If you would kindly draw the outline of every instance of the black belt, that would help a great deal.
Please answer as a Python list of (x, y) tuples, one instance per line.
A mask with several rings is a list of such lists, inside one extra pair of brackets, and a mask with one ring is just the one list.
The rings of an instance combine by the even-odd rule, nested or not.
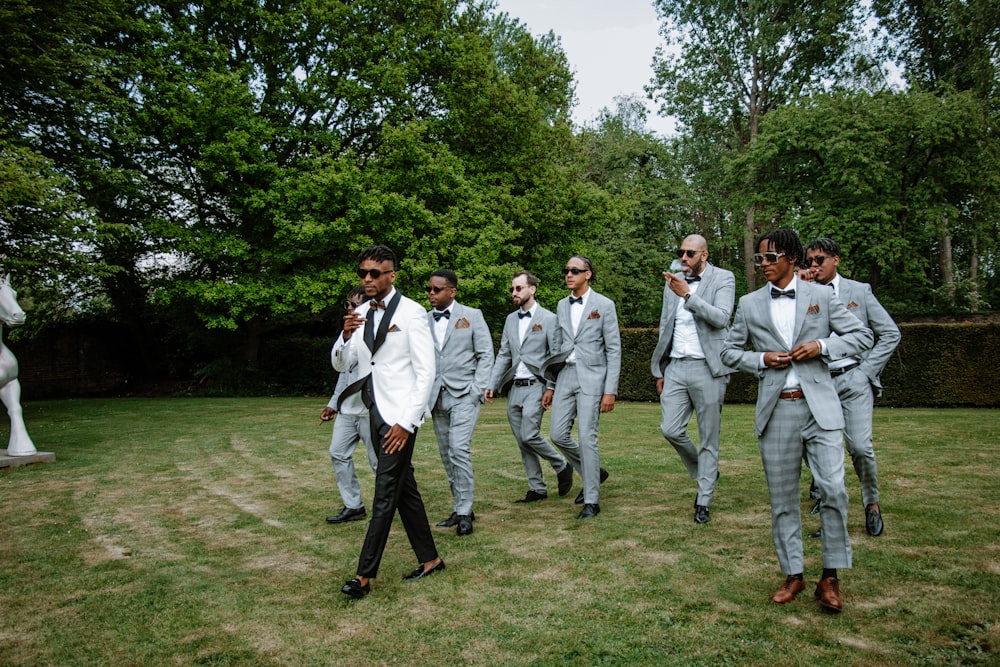
[(860, 366), (860, 362), (855, 362), (855, 363), (845, 366), (828, 370), (832, 378), (843, 374)]
[(519, 387), (530, 386), (536, 383), (538, 380), (531, 378), (529, 379), (515, 379), (513, 382), (514, 385)]

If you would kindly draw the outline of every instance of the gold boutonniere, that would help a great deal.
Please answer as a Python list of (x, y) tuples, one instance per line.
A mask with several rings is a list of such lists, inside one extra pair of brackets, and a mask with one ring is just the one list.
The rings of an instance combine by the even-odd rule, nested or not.
[(858, 307), (858, 305), (856, 302), (852, 301), (847, 305), (848, 310), (849, 309), (853, 309)]
[(542, 331), (543, 329), (542, 325), (540, 324), (533, 324), (531, 328), (532, 333), (533, 332), (538, 331)]
[(462, 317), (455, 324), (455, 329), (462, 329), (470, 327), (470, 323), (466, 318)]
[(597, 309), (596, 309), (591, 312), (587, 318), (589, 320), (600, 319), (601, 316)]
[(809, 315), (820, 314), (820, 307), (816, 304), (810, 304), (807, 309), (807, 314)]

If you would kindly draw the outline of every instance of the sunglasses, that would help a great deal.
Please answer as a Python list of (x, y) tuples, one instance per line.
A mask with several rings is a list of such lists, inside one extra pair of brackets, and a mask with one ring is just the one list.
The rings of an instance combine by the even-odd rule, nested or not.
[(361, 302), (354, 302), (349, 300), (344, 303), (345, 309), (349, 311), (354, 309), (360, 307)]
[(449, 287), (431, 286), (425, 286), (425, 290), (428, 294), (432, 293), (437, 294)]
[(561, 270), (564, 276), (571, 273), (575, 276), (585, 272), (590, 269), (583, 269), (575, 267), (566, 267)]
[(367, 270), (359, 268), (356, 272), (359, 278), (364, 279), (369, 275), (375, 280), (379, 279), (382, 275), (394, 272), (394, 270), (385, 271), (377, 269), (373, 269)]
[(690, 249), (677, 249), (677, 257), (680, 258), (684, 257), (686, 253), (686, 255), (689, 259), (694, 257), (701, 252), (696, 250)]
[(806, 258), (803, 263), (805, 267), (809, 267), (814, 263), (818, 266), (822, 266), (824, 262), (828, 257), (820, 255), (810, 258)]
[(521, 291), (525, 289), (527, 289), (527, 287), (523, 286), (514, 286), (510, 289), (512, 293), (516, 293)]
[(754, 264), (760, 267), (764, 260), (771, 264), (776, 263), (779, 257), (785, 256), (784, 252), (777, 253), (775, 252), (767, 252), (763, 253), (754, 253), (753, 258)]

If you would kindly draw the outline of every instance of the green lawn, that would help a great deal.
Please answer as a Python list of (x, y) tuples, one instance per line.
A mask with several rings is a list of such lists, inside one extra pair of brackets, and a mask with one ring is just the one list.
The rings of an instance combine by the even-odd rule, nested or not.
[[(822, 613), (810, 594), (821, 569), (818, 540), (806, 540), (807, 592), (791, 605), (773, 606), (768, 598), (782, 580), (771, 540), (767, 494), (752, 427), (752, 405), (725, 407), (721, 473), (709, 525), (692, 523), (694, 485), (659, 430), (656, 404), (620, 404), (601, 420), (602, 463), (612, 474), (602, 489), (600, 517), (580, 523), (572, 494), (551, 498), (531, 505), (512, 504), (527, 488), (502, 401), (484, 407), (473, 445), (477, 490), (475, 534), (459, 539), (452, 530), (433, 529), (448, 570), (416, 584), (400, 581), (416, 562), (397, 520), (371, 596), (354, 602), (338, 591), (355, 570), (366, 523), (329, 526), (323, 518), (341, 507), (326, 451), (331, 428), (317, 419), (326, 399), (175, 399), (56, 400), (25, 405), (26, 424), (39, 450), (56, 452), (58, 462), (0, 470), (0, 665), (585, 665), (706, 664), (759, 665), (1000, 664), (1000, 484), (1000, 411), (990, 410), (877, 409), (875, 424), (886, 532), (877, 539), (865, 535), (857, 478), (848, 470), (855, 568), (840, 573), (845, 609), (838, 617)], [(452, 504), (429, 423), (417, 437), (416, 475), (433, 523), (450, 514)], [(372, 493), (372, 475), (360, 450), (355, 456), (366, 498)], [(803, 510), (807, 533), (817, 526), (803, 482)]]

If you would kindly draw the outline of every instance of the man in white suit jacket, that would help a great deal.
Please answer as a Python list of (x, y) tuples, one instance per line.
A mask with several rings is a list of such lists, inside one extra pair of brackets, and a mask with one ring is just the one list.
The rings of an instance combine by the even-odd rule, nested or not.
[(874, 332), (875, 343), (872, 349), (859, 355), (830, 363), (829, 368), (837, 388), (845, 418), (844, 439), (860, 484), (865, 514), (866, 532), (873, 537), (883, 533), (884, 525), (879, 504), (880, 499), (877, 466), (872, 439), (872, 421), (875, 396), (882, 393), (881, 374), (900, 340), (900, 331), (890, 315), (875, 297), (870, 285), (842, 277), (838, 272), (840, 257), (840, 247), (833, 239), (819, 238), (810, 242), (806, 249), (806, 263), (811, 266), (817, 283), (828, 286), (853, 315)]
[[(735, 279), (732, 272), (708, 264), (707, 241), (701, 235), (690, 235), (683, 240), (678, 255), (682, 271), (676, 275), (666, 271), (658, 342), (651, 360), (651, 369), (660, 399), (662, 419), (661, 432), (677, 451), (690, 476), (697, 482), (694, 517), (695, 523), (704, 524), (710, 521), (710, 507), (719, 473), (721, 414), (729, 376), (736, 371), (722, 364), (721, 355), (733, 310), (735, 295)], [(697, 417), (700, 446), (696, 446), (686, 431), (693, 410)]]
[(342, 593), (360, 599), (370, 592), (370, 582), (377, 574), (396, 509), (420, 564), (403, 579), (416, 580), (444, 569), (444, 563), (438, 555), (430, 529), (424, 505), (414, 478), (411, 462), (417, 429), (423, 423), (435, 373), (434, 347), (424, 308), (394, 289), (396, 261), (394, 253), (385, 245), (374, 245), (359, 253), (359, 275), (369, 301), (345, 319), (342, 336), (337, 339), (331, 354), (334, 368), (342, 372), (358, 363), (359, 381), (345, 389), (345, 394), (360, 393), (365, 406), (369, 409), (371, 434), (378, 458), (372, 516), (361, 553), (356, 577), (343, 584)]
[(470, 535), (473, 531), (474, 479), (471, 452), (471, 441), (494, 360), (493, 343), (482, 313), (479, 309), (464, 306), (455, 301), (458, 279), (453, 270), (439, 269), (430, 276), (426, 291), (432, 308), (427, 315), (436, 351), (436, 376), (428, 404), (441, 456), (454, 500), (453, 511), (449, 517), (438, 523), (438, 527), (456, 527), (457, 536)]
[[(577, 518), (586, 520), (600, 513), (600, 485), (608, 478), (608, 472), (601, 467), (598, 446), (598, 422), (600, 413), (613, 411), (619, 383), (622, 351), (615, 303), (589, 287), (596, 276), (590, 259), (579, 254), (569, 259), (563, 271), (566, 284), (572, 293), (558, 302), (557, 318), (561, 331), (560, 352), (546, 362), (542, 370), (546, 377), (557, 377), (552, 406), (550, 433), (552, 441), (563, 453), (583, 479), (583, 489), (575, 501), (584, 505)], [(571, 429), (578, 419), (579, 444), (572, 438)]]
[(799, 498), (799, 481), (803, 456), (807, 456), (824, 501), (821, 511), (823, 572), (814, 594), (823, 609), (838, 613), (842, 608), (837, 569), (852, 567), (851, 547), (847, 529), (847, 494), (844, 479), (844, 457), (840, 431), (844, 422), (836, 389), (826, 363), (856, 355), (872, 347), (872, 331), (861, 324), (828, 289), (796, 279), (795, 270), (805, 256), (800, 240), (792, 230), (770, 231), (757, 241), (754, 260), (770, 283), (741, 299), (721, 357), (724, 363), (759, 378), (755, 425), (771, 502), (772, 534), (781, 569), (788, 576), (771, 600), (779, 604), (791, 602), (804, 588), (802, 533)]
[(541, 371), (543, 363), (560, 349), (561, 331), (555, 314), (536, 303), (535, 295), (539, 279), (529, 272), (520, 270), (512, 279), (511, 288), (512, 302), (519, 307), (506, 318), (499, 350), (484, 398), (490, 402), (495, 395), (508, 394), (507, 411), (509, 423), (520, 450), (522, 461), (528, 480), (528, 490), (525, 497), (514, 502), (525, 503), (539, 502), (549, 496), (542, 472), (541, 459), (546, 460), (557, 474), (559, 496), (565, 496), (572, 488), (573, 468), (541, 433), (541, 427), (544, 409), (551, 404), (555, 383), (546, 380)]

